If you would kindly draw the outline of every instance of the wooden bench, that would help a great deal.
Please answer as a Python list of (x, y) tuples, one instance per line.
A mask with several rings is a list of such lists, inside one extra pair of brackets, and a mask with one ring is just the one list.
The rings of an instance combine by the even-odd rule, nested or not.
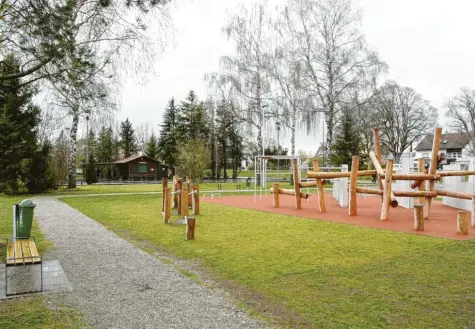
[[(5, 292), (7, 296), (26, 293), (35, 292), (39, 292), (43, 291), (43, 280), (42, 261), (41, 257), (38, 252), (35, 241), (34, 237), (29, 238), (13, 238), (7, 239), (7, 253), (6, 262), (5, 285)], [(40, 290), (22, 292), (20, 293), (8, 293), (8, 268), (14, 266), (18, 266), (37, 265), (39, 264), (41, 268), (41, 286)]]

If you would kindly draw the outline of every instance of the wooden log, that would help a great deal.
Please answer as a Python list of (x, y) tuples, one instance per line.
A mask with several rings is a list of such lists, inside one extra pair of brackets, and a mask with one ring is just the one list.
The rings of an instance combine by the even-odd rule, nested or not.
[[(381, 144), (380, 139), (379, 128), (374, 128), (374, 134), (373, 138), (374, 142), (374, 149), (375, 159), (377, 159), (377, 163), (378, 163), (381, 170), (382, 170), (381, 166), (382, 160), (382, 155)], [(379, 188), (381, 190), (383, 190), (383, 181), (381, 181), (381, 176), (380, 179), (377, 179)], [(375, 166), (373, 159), (372, 158), (374, 168), (377, 170), (379, 169)], [(381, 171), (379, 174), (382, 175)]]
[(391, 201), (392, 178), (392, 173), (394, 160), (390, 159), (388, 159), (386, 165), (386, 170), (388, 174), (386, 176), (385, 180), (385, 184), (383, 184), (383, 200), (382, 204), (380, 220), (385, 221), (387, 221), (389, 216), (389, 209)]
[(171, 188), (167, 187), (165, 190), (164, 199), (165, 203), (164, 204), (164, 223), (167, 224), (168, 224), (170, 219), (171, 219), (171, 198), (172, 200), (171, 192)]
[(311, 181), (307, 182), (301, 182), (300, 184), (300, 188), (311, 187), (318, 186), (317, 182), (315, 181)]
[(196, 184), (195, 186), (194, 184), (194, 189), (196, 192), (193, 196), (195, 199), (195, 209), (194, 213), (195, 215), (199, 215), (200, 211), (200, 188), (198, 184)]
[[(178, 207), (178, 203), (179, 197), (178, 193), (177, 193), (173, 195), (173, 209), (177, 209)], [(179, 191), (178, 190), (178, 178), (177, 176), (173, 176), (173, 192)]]
[[(193, 191), (193, 184), (191, 184), (191, 181), (187, 181), (186, 185), (189, 190), (189, 191)], [(188, 208), (192, 208), (192, 206), (193, 198), (192, 197), (188, 197)], [(188, 180), (188, 177), (187, 178)]]
[(472, 206), (471, 223), (471, 227), (474, 228), (475, 228), (475, 196), (473, 196), (472, 199)]
[(186, 220), (187, 224), (186, 229), (186, 240), (192, 240), (194, 239), (195, 225), (195, 217), (188, 217)]
[(393, 191), (394, 195), (400, 197), (437, 197), (437, 195), (436, 191)]
[(363, 188), (357, 187), (356, 190), (357, 193), (368, 194), (381, 195), (381, 196), (383, 195), (383, 191), (379, 190), (371, 189), (367, 188)]
[[(416, 180), (411, 184), (411, 188), (414, 189), (418, 188), (424, 181), (422, 180)], [(441, 162), (445, 159), (443, 155), (439, 155), (438, 158), (437, 162), (437, 166), (439, 166)], [(423, 167), (424, 168), (423, 173), (428, 174), (429, 172), (429, 170), (425, 170), (425, 161)], [(424, 161), (424, 159), (421, 160)]]
[[(346, 178), (351, 176), (351, 172), (318, 172), (312, 171), (314, 172), (307, 172), (307, 178), (318, 178), (325, 179), (342, 178)], [(377, 170), (367, 170), (363, 171), (358, 171), (357, 176), (373, 176), (377, 174)]]
[(437, 194), (438, 195), (456, 198), (468, 200), (472, 200), (474, 196), (474, 194), (468, 193), (454, 192), (445, 190), (441, 190), (437, 189), (438, 190), (435, 190)]
[(180, 196), (181, 205), (181, 210), (180, 215), (183, 217), (181, 218), (186, 218), (188, 215), (188, 189), (186, 186), (182, 186)]
[(164, 213), (165, 209), (165, 196), (166, 190), (168, 186), (168, 181), (166, 177), (162, 177), (162, 213)]
[(441, 179), (441, 176), (437, 174), (433, 175), (429, 174), (393, 174), (392, 176), (393, 180), (422, 180), (437, 181)]
[(279, 184), (273, 184), (273, 196), (274, 196), (273, 200), (273, 204), (274, 208), (279, 208)]
[[(288, 195), (295, 196), (295, 190), (289, 189), (285, 189), (279, 188), (279, 194), (286, 195)], [(309, 198), (309, 194), (304, 193), (300, 192), (300, 198), (307, 199)], [(270, 188), (270, 192), (273, 193), (274, 193), (274, 188)]]
[(436, 174), (442, 177), (457, 176), (468, 176), (475, 175), (475, 171), (466, 170), (466, 171), (448, 172), (437, 172)]
[(425, 207), (421, 204), (417, 204), (415, 205), (414, 206), (414, 230), (417, 231), (424, 231), (424, 222), (423, 207)]
[[(418, 161), (418, 170), (420, 171), (424, 171), (425, 169), (425, 162), (423, 158), (419, 158)], [(420, 191), (425, 191), (425, 185), (421, 180), (421, 184), (419, 184), (418, 189)], [(419, 197), (419, 204), (424, 204), (424, 197)]]
[(356, 189), (357, 185), (357, 175), (359, 167), (359, 157), (357, 156), (353, 156), (352, 160), (352, 164), (350, 180), (349, 193), (349, 215), (352, 216), (357, 216), (357, 193)]
[[(375, 168), (377, 172), (378, 178), (378, 182), (380, 182), (379, 187), (380, 185), (380, 190), (384, 190), (385, 188), (385, 180), (382, 179), (382, 177), (386, 177), (384, 171), (381, 166), (377, 158), (376, 154), (372, 151), (370, 153), (370, 157)], [(390, 199), (390, 206), (394, 208), (398, 207), (398, 203), (394, 195), (391, 190)]]
[(298, 161), (297, 159), (293, 159), (293, 173), (295, 194), (296, 208), (297, 210), (301, 210), (302, 208), (301, 203), (300, 184), (299, 174)]
[(457, 234), (460, 235), (468, 235), (468, 212), (466, 211), (458, 211), (457, 214)]
[[(317, 184), (318, 194), (319, 208), (320, 212), (326, 212), (326, 208), (324, 196), (324, 192), (323, 188), (324, 182), (322, 179), (317, 178), (316, 180)], [(313, 165), (315, 172), (321, 171), (320, 170), (319, 160), (315, 159), (314, 161), (313, 159)]]
[[(440, 144), (442, 136), (442, 128), (439, 127), (435, 129), (432, 151), (431, 163), (429, 169), (429, 174), (434, 175), (436, 172), (438, 164), (439, 156)], [(429, 215), (432, 201), (432, 197), (426, 197), (425, 201), (425, 205), (427, 206), (426, 210), (428, 219)], [(429, 190), (432, 191), (435, 189), (435, 181), (431, 180), (430, 182), (429, 180)]]

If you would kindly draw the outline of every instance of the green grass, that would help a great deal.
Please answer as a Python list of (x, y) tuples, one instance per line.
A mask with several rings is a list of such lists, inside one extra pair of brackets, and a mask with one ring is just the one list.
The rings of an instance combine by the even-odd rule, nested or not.
[(147, 245), (165, 249), (181, 258), (190, 259), (210, 269), (222, 279), (231, 280), (264, 296), (274, 305), (282, 305), (315, 328), (467, 328), (475, 326), (475, 244), (471, 241), (454, 241), (293, 217), (202, 203), (202, 215), (198, 216), (194, 241), (184, 241), (185, 226), (164, 225), (160, 213), (161, 199), (154, 195), (127, 196), (63, 199), (69, 204), (126, 238), (145, 241)]
[(89, 328), (81, 316), (75, 309), (68, 307), (60, 307), (56, 306), (53, 308), (48, 302), (46, 298), (40, 297), (25, 298), (0, 301), (0, 328), (5, 329), (66, 329)]
[[(42, 329), (61, 329), (86, 328), (85, 322), (79, 314), (72, 308), (55, 305), (54, 309), (42, 296), (36, 296), (34, 297), (27, 297), (4, 300), (0, 300), (0, 328), (5, 329), (31, 329), (35, 328)], [(2, 267), (6, 257), (6, 250), (5, 245), (6, 239), (12, 237), (12, 205), (27, 197), (8, 197), (0, 195), (0, 263)], [(41, 256), (53, 245), (44, 236), (41, 232), (36, 222), (33, 222), (32, 234), (36, 239), (36, 243)], [(49, 300), (53, 300), (52, 296)]]

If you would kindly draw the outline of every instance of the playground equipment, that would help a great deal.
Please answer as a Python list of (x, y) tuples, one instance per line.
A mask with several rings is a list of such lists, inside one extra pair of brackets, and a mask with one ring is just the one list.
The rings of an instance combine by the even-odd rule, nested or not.
[[(195, 218), (194, 216), (199, 214), (200, 210), (199, 185), (192, 184), (187, 178), (184, 184), (182, 180), (174, 175), (173, 182), (173, 190), (168, 186), (168, 182), (166, 178), (162, 179), (163, 196), (162, 211), (165, 224), (168, 224), (171, 218), (171, 211), (172, 207), (177, 210), (177, 214), (181, 215), (183, 224), (187, 224), (186, 235), (186, 239), (189, 240), (194, 239)], [(189, 215), (189, 208), (192, 208), (192, 216)]]
[[(431, 162), (427, 171), (424, 167), (424, 160), (420, 159), (418, 163), (418, 172), (394, 173), (394, 159), (387, 158), (384, 170), (382, 164), (382, 156), (379, 129), (374, 128), (374, 151), (370, 151), (370, 158), (375, 169), (359, 171), (359, 156), (353, 156), (351, 172), (343, 167), (341, 172), (321, 172), (318, 160), (313, 161), (314, 171), (307, 171), (307, 178), (315, 179), (315, 181), (300, 182), (298, 178), (298, 170), (294, 172), (294, 184), (295, 190), (278, 189), (278, 184), (274, 184), (271, 190), (274, 194), (274, 207), (279, 207), (279, 194), (295, 195), (296, 201), (296, 208), (301, 210), (301, 198), (306, 195), (300, 192), (300, 188), (316, 186), (318, 191), (319, 208), (320, 212), (326, 212), (325, 200), (323, 190), (323, 179), (335, 179), (333, 188), (334, 196), (342, 207), (348, 207), (348, 215), (357, 217), (357, 193), (363, 194), (378, 195), (382, 197), (380, 220), (385, 221), (389, 219), (390, 208), (397, 208), (400, 202), (407, 208), (414, 208), (414, 221), (415, 229), (419, 231), (424, 230), (423, 221), (428, 219), (433, 198), (443, 196), (445, 204), (472, 211), (471, 226), (475, 228), (475, 165), (475, 158), (465, 163), (457, 163), (450, 166), (444, 166), (444, 171), (436, 171), (444, 157), (439, 154), (442, 132), (442, 128), (436, 128), (434, 135)], [(361, 176), (376, 176), (378, 188), (357, 187), (357, 178)], [(457, 220), (458, 234), (468, 234), (468, 225), (467, 214), (460, 213)], [(466, 181), (464, 192), (460, 192), (460, 184), (455, 185), (454, 180), (461, 177)], [(416, 198), (417, 204), (415, 208), (412, 202), (404, 202), (402, 198)], [(440, 181), (444, 177), (443, 188), (436, 188), (436, 182)], [(403, 159), (403, 165), (414, 162), (409, 159)], [(294, 160), (294, 168), (298, 168), (298, 160)], [(451, 187), (456, 187), (457, 192), (451, 191)], [(399, 187), (403, 189), (393, 189), (393, 186)], [(406, 182), (404, 185), (399, 182)]]

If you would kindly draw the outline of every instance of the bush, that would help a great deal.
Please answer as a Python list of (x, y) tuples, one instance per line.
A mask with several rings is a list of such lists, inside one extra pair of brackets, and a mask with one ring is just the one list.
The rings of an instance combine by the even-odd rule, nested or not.
[(97, 179), (97, 175), (94, 157), (91, 155), (90, 154), (89, 161), (86, 167), (85, 180), (88, 185), (96, 183), (98, 181)]
[(33, 153), (29, 165), (29, 169), (27, 175), (25, 186), (29, 193), (41, 193), (56, 188), (55, 177), (50, 156), (52, 148), (49, 143), (45, 143), (39, 150)]
[(178, 161), (177, 174), (182, 177), (188, 176), (193, 183), (198, 183), (202, 181), (205, 173), (205, 171), (209, 164), (210, 153), (202, 141), (198, 140), (193, 140), (184, 144), (179, 147), (179, 152)]

